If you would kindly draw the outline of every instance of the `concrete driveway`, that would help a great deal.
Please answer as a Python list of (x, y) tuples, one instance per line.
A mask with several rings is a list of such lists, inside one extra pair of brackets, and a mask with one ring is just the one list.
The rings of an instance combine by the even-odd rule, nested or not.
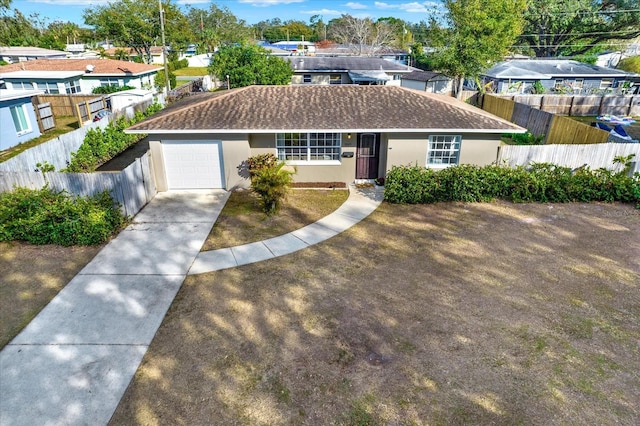
[(195, 258), (230, 194), (222, 190), (201, 191), (180, 191), (160, 193), (134, 218), (134, 222), (109, 243), (39, 314), (23, 331), (0, 352), (0, 425), (106, 424), (111, 416), (134, 374)]

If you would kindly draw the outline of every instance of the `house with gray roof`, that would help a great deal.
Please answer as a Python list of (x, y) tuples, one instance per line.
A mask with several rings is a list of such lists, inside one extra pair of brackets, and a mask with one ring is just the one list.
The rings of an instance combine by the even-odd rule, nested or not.
[(255, 86), (194, 95), (180, 100), (151, 117), (126, 129), (126, 133), (147, 134), (158, 190), (249, 187), (249, 181), (242, 171), (242, 164), (251, 156), (269, 153), (297, 169), (294, 181), (307, 183), (330, 182), (350, 183), (360, 179), (382, 178), (394, 166), (414, 164), (435, 168), (442, 168), (457, 164), (486, 165), (496, 161), (501, 133), (524, 133), (525, 129), (451, 97), (416, 91), (395, 86), (323, 85), (289, 85), (285, 86)]
[(453, 80), (450, 78), (438, 72), (426, 71), (417, 70), (402, 75), (401, 80), (401, 86), (411, 89), (446, 95), (451, 95), (453, 90)]
[(327, 84), (332, 85), (349, 84), (372, 85), (400, 85), (401, 76), (411, 72), (413, 68), (380, 58), (347, 56), (339, 57), (322, 57), (298, 56), (283, 58), (289, 61), (294, 71), (292, 78), (292, 84)]
[(637, 89), (632, 81), (635, 74), (619, 70), (583, 63), (577, 61), (553, 59), (554, 60), (514, 60), (498, 63), (481, 75), (482, 83), (489, 92), (500, 93), (532, 93), (534, 84), (539, 81), (547, 93), (570, 94), (635, 94)]

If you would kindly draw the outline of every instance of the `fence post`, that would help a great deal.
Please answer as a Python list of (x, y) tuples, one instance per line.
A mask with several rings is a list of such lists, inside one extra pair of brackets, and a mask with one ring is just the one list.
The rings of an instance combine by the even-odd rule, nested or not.
[(75, 104), (71, 95), (69, 95), (69, 100), (71, 107), (72, 110), (74, 111), (76, 116), (78, 120), (78, 127), (82, 127), (83, 123), (82, 116), (80, 111), (79, 104)]
[(37, 121), (41, 134), (45, 133), (44, 125), (42, 122), (41, 111), (39, 107), (39, 103), (34, 104), (34, 99), (37, 103), (37, 96), (30, 99), (32, 100), (32, 104), (34, 108)]

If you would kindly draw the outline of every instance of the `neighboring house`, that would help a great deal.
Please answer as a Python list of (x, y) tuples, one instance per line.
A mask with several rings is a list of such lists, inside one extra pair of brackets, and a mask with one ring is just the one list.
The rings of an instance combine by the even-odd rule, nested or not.
[[(366, 45), (361, 47), (360, 46), (335, 44), (329, 47), (321, 48), (316, 47), (315, 56), (358, 56), (375, 57), (383, 59), (403, 65), (409, 65), (410, 53), (405, 50), (393, 48), (387, 46), (372, 48), (374, 47)], [(359, 51), (360, 47), (363, 51)]]
[(5, 88), (17, 90), (38, 89), (48, 94), (90, 94), (94, 88), (107, 85), (129, 86), (139, 89), (153, 89), (156, 73), (162, 68), (158, 66), (107, 59), (43, 59), (7, 65), (0, 67), (0, 79), (4, 81)]
[(250, 156), (271, 153), (298, 169), (293, 179), (298, 182), (339, 182), (350, 183), (357, 179), (372, 179), (382, 177), (394, 166), (413, 165), (442, 168), (457, 164), (487, 165), (496, 162), (501, 133), (524, 133), (525, 129), (453, 98), (391, 86), (369, 86), (347, 85), (332, 87), (321, 85), (290, 85), (286, 86), (255, 86), (195, 95), (182, 99), (151, 117), (126, 129), (126, 133), (147, 134), (158, 188), (162, 191), (174, 189), (217, 188), (231, 189), (250, 186), (242, 165)]
[(327, 84), (332, 85), (349, 84), (372, 85), (400, 85), (401, 75), (412, 72), (412, 68), (379, 58), (363, 57), (291, 57), (283, 58), (289, 61), (294, 71), (292, 78), (292, 84)]
[(153, 91), (142, 89), (131, 89), (110, 94), (105, 96), (108, 107), (112, 112), (123, 110), (128, 107), (143, 102), (153, 100), (155, 91)]
[(414, 71), (401, 76), (401, 86), (411, 89), (433, 93), (451, 95), (453, 88), (453, 80), (450, 78), (440, 73), (428, 71)]
[(481, 76), (482, 82), (488, 92), (503, 93), (532, 93), (534, 84), (539, 81), (548, 93), (595, 94), (633, 94), (637, 88), (632, 85), (631, 80), (632, 74), (622, 71), (579, 62), (571, 60), (513, 60), (496, 64)]
[(271, 46), (279, 49), (286, 50), (293, 54), (311, 54), (315, 53), (316, 49), (314, 42), (302, 41), (280, 41), (271, 44)]
[(0, 60), (4, 60), (5, 62), (12, 63), (30, 61), (40, 59), (58, 59), (65, 58), (69, 55), (67, 52), (55, 50), (46, 49), (35, 47), (9, 46), (10, 47), (0, 46)]
[(30, 140), (41, 135), (37, 121), (36, 114), (31, 99), (34, 96), (42, 94), (42, 91), (30, 90), (32, 91), (19, 91), (0, 89), (0, 150), (4, 150), (19, 144)]
[[(120, 54), (124, 53), (127, 57), (132, 58), (140, 56), (133, 48), (125, 47), (113, 47), (105, 50), (104, 54), (110, 57), (116, 57)], [(164, 51), (162, 46), (153, 46), (150, 48), (151, 60), (151, 64), (164, 64)]]

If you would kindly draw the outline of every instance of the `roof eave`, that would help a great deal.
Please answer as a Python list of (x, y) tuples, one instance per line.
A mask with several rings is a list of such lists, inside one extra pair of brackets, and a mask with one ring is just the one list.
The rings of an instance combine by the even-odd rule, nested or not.
[(272, 134), (281, 133), (285, 132), (290, 133), (320, 132), (329, 133), (435, 133), (437, 132), (444, 133), (483, 134), (514, 133), (525, 133), (527, 130), (523, 128), (506, 128), (484, 129), (446, 128), (414, 128), (410, 129), (404, 128), (364, 128), (342, 129), (304, 129), (180, 129), (174, 130), (164, 129), (150, 129), (146, 130), (126, 129), (123, 131), (128, 134), (145, 134), (149, 135), (158, 134), (209, 134), (213, 133), (232, 134), (263, 133)]

